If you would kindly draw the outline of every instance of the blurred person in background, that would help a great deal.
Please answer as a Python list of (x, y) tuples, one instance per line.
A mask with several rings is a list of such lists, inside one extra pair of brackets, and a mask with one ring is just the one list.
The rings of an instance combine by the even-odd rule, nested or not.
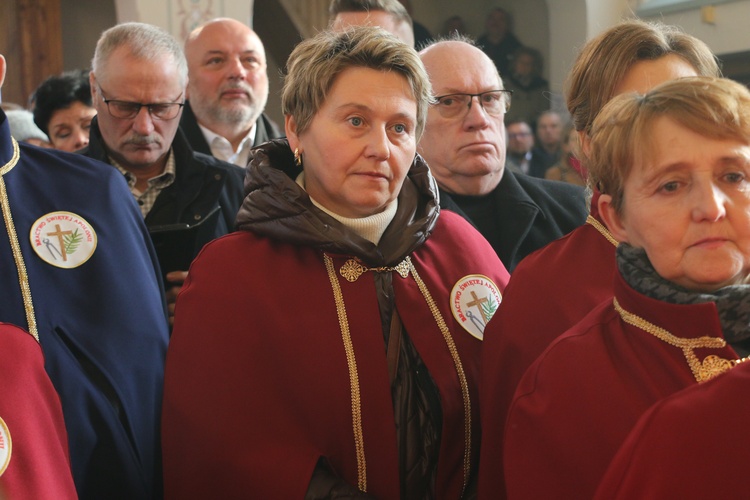
[(506, 156), (506, 166), (516, 172), (539, 178), (543, 178), (547, 167), (545, 162), (535, 147), (535, 140), (532, 127), (528, 122), (520, 120), (508, 120), (506, 126), (508, 140), (508, 144)]
[(516, 121), (526, 121), (534, 129), (536, 128), (537, 120), (541, 113), (549, 109), (551, 104), (549, 93), (549, 83), (541, 76), (542, 70), (542, 62), (541, 55), (538, 50), (527, 47), (520, 47), (513, 54), (509, 71), (504, 80), (507, 88), (514, 91), (513, 101), (514, 105), (509, 112), (505, 123)]
[(523, 45), (512, 31), (512, 18), (509, 12), (502, 8), (498, 7), (490, 11), (486, 17), (485, 26), (485, 32), (477, 40), (477, 46), (483, 50), (490, 58), (494, 63), (501, 77), (505, 79), (509, 76), (513, 53)]
[(561, 115), (557, 112), (552, 110), (548, 110), (541, 113), (537, 119), (536, 130), (535, 153), (542, 158), (547, 168), (555, 164), (562, 157), (563, 135), (564, 124)]
[(447, 37), (460, 35), (467, 36), (468, 34), (468, 30), (463, 19), (460, 15), (454, 15), (445, 20), (441, 34), (442, 36)]
[(50, 77), (37, 88), (32, 96), (34, 120), (38, 127), (48, 136), (53, 147), (64, 151), (75, 152), (87, 146), (89, 142), (89, 133), (92, 119), (96, 115), (96, 111), (92, 104), (91, 91), (88, 79), (88, 71), (73, 71)]
[(545, 174), (545, 179), (560, 181), (582, 186), (587, 186), (587, 174), (583, 166), (576, 156), (576, 152), (579, 151), (578, 142), (579, 138), (572, 124), (568, 124), (563, 131), (562, 155), (561, 160), (548, 169)]

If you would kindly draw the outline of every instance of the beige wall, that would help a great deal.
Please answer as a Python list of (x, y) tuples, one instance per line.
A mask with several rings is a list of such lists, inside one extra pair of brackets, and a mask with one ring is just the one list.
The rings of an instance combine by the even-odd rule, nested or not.
[(701, 9), (691, 9), (657, 17), (664, 22), (680, 26), (686, 31), (704, 41), (717, 55), (746, 51), (750, 51), (750, 30), (747, 25), (750, 21), (750, 0), (742, 0), (734, 2), (720, 4), (713, 7), (715, 16), (715, 24), (704, 23), (701, 16)]
[(167, 30), (180, 40), (184, 40), (192, 29), (203, 22), (216, 17), (230, 17), (250, 24), (253, 5), (253, 0), (164, 0), (160, 1), (148, 0), (115, 0), (118, 22), (134, 21), (152, 24), (163, 28)]

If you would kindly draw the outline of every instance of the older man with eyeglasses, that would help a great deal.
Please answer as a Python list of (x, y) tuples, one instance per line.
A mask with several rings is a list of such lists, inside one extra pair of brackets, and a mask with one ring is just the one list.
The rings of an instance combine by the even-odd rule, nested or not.
[(174, 301), (187, 274), (187, 266), (204, 244), (233, 230), (235, 217), (243, 198), (244, 169), (194, 151), (178, 129), (187, 85), (187, 64), (181, 47), (171, 35), (159, 28), (142, 23), (124, 23), (105, 31), (97, 43), (90, 76), (93, 103), (98, 113), (91, 125), (89, 146), (81, 152), (87, 156), (110, 163), (124, 175), (151, 232), (168, 287), (167, 298), (172, 320)]
[(504, 89), (502, 81), (491, 59), (466, 39), (437, 42), (422, 50), (420, 55), (430, 77), (436, 100), (429, 111), (424, 134), (419, 144), (419, 152), (427, 161), (440, 189), (440, 204), (443, 209), (455, 211), (477, 227), (494, 248), (506, 268), (511, 272), (523, 257), (582, 224), (587, 215), (584, 191), (578, 187), (517, 174), (505, 168), (506, 156), (504, 117), (511, 104), (511, 92)]

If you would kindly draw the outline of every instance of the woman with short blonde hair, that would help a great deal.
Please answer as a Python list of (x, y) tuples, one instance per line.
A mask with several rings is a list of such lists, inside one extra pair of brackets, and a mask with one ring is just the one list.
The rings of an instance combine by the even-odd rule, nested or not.
[(167, 365), (163, 424), (166, 498), (418, 498), (455, 499), (474, 494), (479, 438), (477, 393), (481, 338), (499, 334), (491, 320), (509, 276), (494, 251), (479, 233), (455, 213), (439, 211), (436, 182), (415, 149), (432, 95), (426, 72), (414, 50), (379, 28), (360, 27), (341, 33), (323, 32), (297, 46), (289, 58), (282, 100), (287, 138), (264, 144), (253, 151), (246, 181), (246, 197), (237, 218), (239, 231), (207, 245), (192, 266), (178, 303)]

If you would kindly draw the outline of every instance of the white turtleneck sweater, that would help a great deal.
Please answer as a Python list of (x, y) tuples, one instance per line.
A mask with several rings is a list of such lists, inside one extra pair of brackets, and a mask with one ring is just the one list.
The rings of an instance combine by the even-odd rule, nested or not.
[[(348, 218), (335, 213), (323, 206), (310, 196), (313, 205), (340, 222), (360, 236), (377, 245), (384, 232), (396, 214), (398, 203), (397, 198), (388, 204), (383, 211), (366, 217), (358, 218)], [(305, 189), (305, 174), (303, 171), (296, 179), (296, 183)]]

